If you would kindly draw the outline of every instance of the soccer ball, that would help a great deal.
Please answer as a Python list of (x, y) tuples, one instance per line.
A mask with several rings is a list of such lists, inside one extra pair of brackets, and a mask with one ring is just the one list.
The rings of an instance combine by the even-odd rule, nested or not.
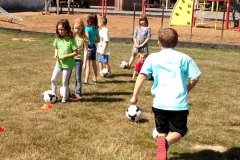
[(103, 68), (100, 72), (101, 77), (105, 77), (106, 78), (110, 77), (110, 73), (107, 68)]
[(142, 117), (143, 113), (142, 115), (142, 111), (141, 108), (135, 105), (131, 105), (126, 111), (126, 115), (128, 119), (134, 122), (135, 122), (139, 121)]
[(52, 103), (56, 102), (58, 98), (57, 98), (56, 94), (51, 91), (52, 90), (48, 90), (44, 92), (43, 93), (42, 97), (45, 103)]
[(155, 127), (152, 133), (153, 139), (157, 140), (158, 134), (159, 134), (157, 130), (156, 129)]
[(121, 61), (120, 65), (120, 69), (121, 68), (123, 69), (128, 68), (128, 62), (126, 61)]
[[(68, 99), (72, 94), (70, 88), (68, 88), (67, 97)], [(60, 89), (60, 96), (63, 97), (63, 85)]]

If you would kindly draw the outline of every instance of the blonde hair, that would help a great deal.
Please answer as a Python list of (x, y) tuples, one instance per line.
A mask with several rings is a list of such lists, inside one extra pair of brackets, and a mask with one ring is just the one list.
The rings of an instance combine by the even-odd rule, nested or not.
[(75, 19), (72, 25), (72, 30), (74, 34), (74, 37), (78, 34), (74, 32), (74, 25), (80, 25), (81, 29), (80, 34), (79, 36), (83, 38), (85, 37), (85, 26), (83, 21), (81, 20), (83, 19), (78, 18), (76, 19)]

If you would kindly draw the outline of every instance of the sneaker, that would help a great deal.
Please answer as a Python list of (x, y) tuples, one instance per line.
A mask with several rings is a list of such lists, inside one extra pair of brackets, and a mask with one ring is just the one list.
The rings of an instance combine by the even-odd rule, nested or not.
[(94, 84), (97, 84), (97, 80), (92, 80), (93, 85)]
[(62, 104), (66, 104), (68, 102), (66, 101), (61, 101)]
[(87, 82), (82, 82), (82, 84), (86, 85), (90, 84)]
[(163, 136), (161, 136), (157, 138), (157, 142), (158, 148), (156, 152), (156, 156), (157, 160), (167, 160), (167, 141), (165, 137)]
[(79, 99), (83, 98), (79, 95), (74, 96), (77, 98), (75, 99)]

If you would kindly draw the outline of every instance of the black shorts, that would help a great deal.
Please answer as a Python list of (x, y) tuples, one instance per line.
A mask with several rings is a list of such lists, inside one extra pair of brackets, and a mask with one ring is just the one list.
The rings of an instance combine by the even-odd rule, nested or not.
[(168, 134), (170, 132), (176, 132), (180, 133), (182, 137), (186, 134), (188, 130), (187, 125), (187, 119), (189, 112), (188, 110), (178, 111), (173, 111), (157, 109), (153, 107), (152, 106), (152, 110), (154, 114), (155, 118), (156, 128), (159, 133), (164, 133)]

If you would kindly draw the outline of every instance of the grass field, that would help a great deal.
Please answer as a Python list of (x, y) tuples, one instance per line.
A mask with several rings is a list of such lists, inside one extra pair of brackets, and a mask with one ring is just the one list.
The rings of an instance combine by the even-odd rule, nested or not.
[[(50, 78), (55, 64), (53, 42), (55, 37), (39, 35), (21, 34), (0, 31), (1, 39), (0, 46), (1, 50), (0, 59), (1, 68), (0, 85), (0, 124), (5, 130), (0, 133), (0, 159), (5, 160), (108, 160), (154, 160), (157, 146), (152, 136), (152, 132), (155, 127), (152, 110), (152, 97), (150, 93), (152, 81), (147, 81), (141, 91), (138, 104), (143, 111), (143, 120), (139, 123), (129, 122), (124, 113), (129, 106), (135, 80), (131, 80), (133, 69), (120, 69), (119, 65), (122, 60), (128, 60), (131, 54), (132, 43), (112, 43), (110, 62), (115, 77), (110, 79), (99, 77), (97, 85), (83, 86), (83, 98), (80, 103), (72, 99), (68, 104), (55, 103), (53, 110), (40, 110), (43, 104), (42, 93), (51, 88)], [(176, 48), (190, 55), (197, 63), (202, 73), (199, 83), (189, 94), (190, 103), (189, 132), (179, 143), (170, 146), (168, 153), (170, 160), (240, 160), (240, 140), (239, 136), (240, 128), (240, 97), (238, 93), (240, 89), (240, 73), (239, 69), (240, 59), (240, 53), (236, 50), (230, 50), (203, 48)], [(155, 52), (159, 50), (156, 44), (150, 44), (150, 52)], [(70, 89), (74, 90), (74, 76), (71, 77)], [(58, 85), (61, 86), (60, 78)]]

